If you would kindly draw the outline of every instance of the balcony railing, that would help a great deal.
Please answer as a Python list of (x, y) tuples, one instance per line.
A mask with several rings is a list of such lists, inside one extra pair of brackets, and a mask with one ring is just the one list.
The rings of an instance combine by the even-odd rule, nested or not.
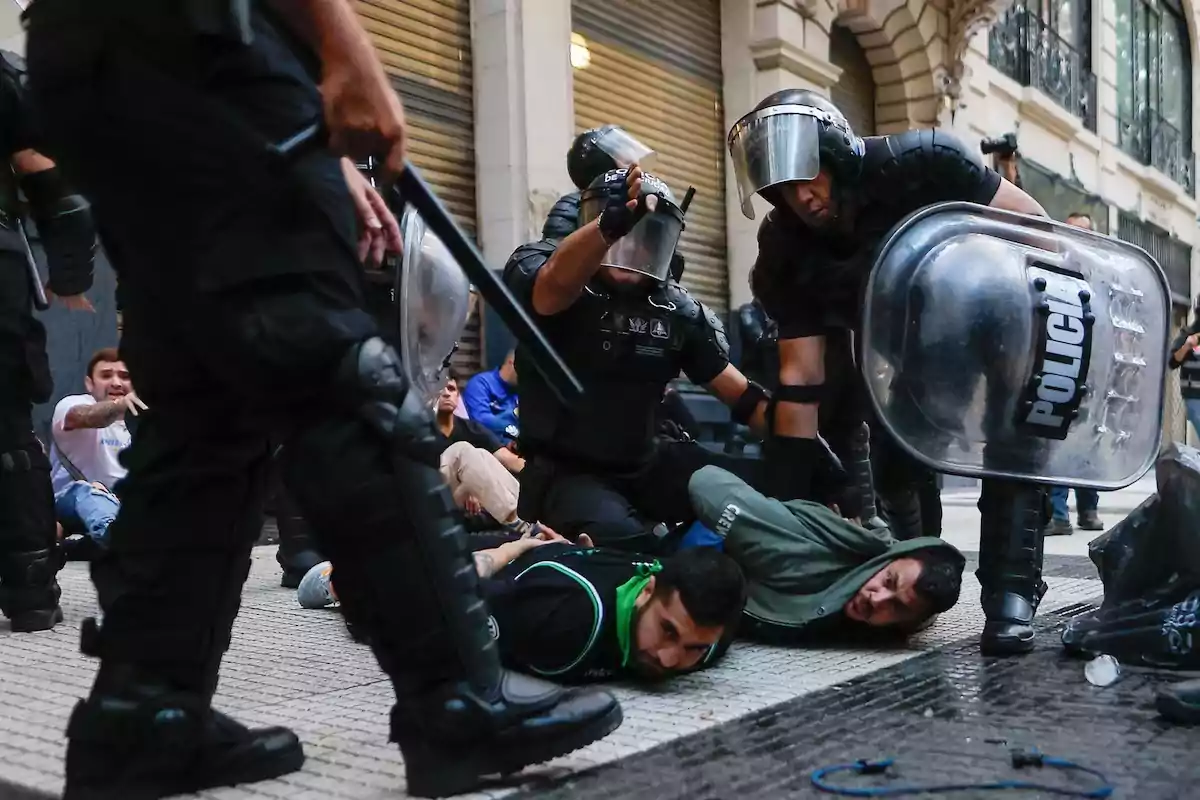
[(1191, 273), (1192, 248), (1186, 243), (1154, 225), (1142, 220), (1135, 214), (1123, 210), (1119, 212), (1118, 237), (1145, 249), (1164, 269), (1174, 301), (1181, 304), (1189, 304), (1192, 296)]
[(1085, 54), (1063, 38), (1019, 1), (991, 29), (989, 35), (989, 64), (1024, 86), (1035, 88), (1051, 98), (1062, 107), (1082, 120), (1089, 131), (1096, 131), (1096, 78), (1089, 68)]
[(1152, 166), (1183, 187), (1189, 195), (1195, 195), (1195, 155), (1187, 139), (1179, 129), (1156, 114), (1146, 111), (1131, 118), (1123, 115), (1118, 118), (1119, 144), (1123, 150), (1143, 163)]

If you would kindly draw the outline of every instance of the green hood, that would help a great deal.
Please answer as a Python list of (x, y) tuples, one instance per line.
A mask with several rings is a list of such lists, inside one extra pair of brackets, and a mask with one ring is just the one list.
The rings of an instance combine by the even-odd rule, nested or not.
[(919, 550), (938, 549), (955, 553), (965, 565), (965, 560), (955, 547), (932, 536), (898, 542), (888, 530), (867, 530), (819, 504), (803, 501), (780, 502), (761, 495), (728, 471), (709, 466), (695, 473), (688, 484), (692, 502), (700, 521), (725, 539), (727, 553), (739, 563), (747, 580), (747, 615), (781, 626), (801, 627), (839, 614), (858, 589), (888, 563)]

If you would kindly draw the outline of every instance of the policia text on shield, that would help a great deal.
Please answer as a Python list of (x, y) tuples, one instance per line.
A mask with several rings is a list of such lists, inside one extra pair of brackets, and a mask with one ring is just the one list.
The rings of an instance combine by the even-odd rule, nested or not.
[[(440, 797), (473, 789), (484, 775), (513, 772), (591, 743), (620, 725), (621, 709), (610, 693), (594, 689), (564, 689), (502, 670), (450, 498), (436, 473), (408, 457), (413, 445), (431, 434), (427, 408), (408, 380), (408, 369), (363, 308), (357, 221), (340, 153), (317, 147), (287, 163), (267, 155), (264, 142), (281, 142), (322, 117), (334, 143), (359, 143), (352, 156), (386, 153), (394, 167), (402, 163), (404, 127), (401, 107), (350, 4), (340, 0), (164, 3), (147, 0), (36, 0), (25, 16), (30, 87), (54, 155), (94, 208), (126, 299), (122, 354), (156, 416), (129, 449), (121, 515), (110, 527), (110, 552), (92, 567), (104, 621), (85, 624), (82, 648), (102, 662), (91, 695), (76, 706), (67, 730), (66, 798), (137, 800), (278, 776), (299, 769), (304, 757), (298, 737), (284, 728), (250, 730), (210, 707), (260, 522), (262, 488), (273, 439), (283, 444), (282, 476), (335, 569), (344, 613), (370, 634), (371, 648), (396, 689), (390, 736), (403, 750), (409, 795)], [(174, 203), (161, 203), (161, 175), (171, 174)]]

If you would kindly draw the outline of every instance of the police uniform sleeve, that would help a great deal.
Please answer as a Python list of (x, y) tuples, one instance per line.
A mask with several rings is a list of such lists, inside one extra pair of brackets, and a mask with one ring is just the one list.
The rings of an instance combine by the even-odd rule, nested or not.
[[(95, 230), (89, 207), (84, 199), (69, 188), (57, 167), (21, 176), (20, 185), (29, 202), (29, 208), (45, 251), (49, 269), (50, 289), (59, 296), (71, 296), (81, 294), (91, 287), (96, 246)], [(37, 149), (37, 136), (32, 124), (32, 115), (24, 91), (24, 61), (8, 51), (0, 51), (0, 117), (4, 122), (4, 150), (8, 157), (26, 149)]]
[(510, 257), (504, 268), (503, 279), (506, 285), (518, 301), (531, 313), (535, 314), (532, 301), (533, 289), (538, 273), (556, 249), (556, 243), (542, 239), (536, 242), (532, 242), (518, 247)]
[(688, 339), (683, 351), (683, 370), (691, 381), (698, 385), (704, 385), (715, 379), (730, 363), (730, 347), (724, 327), (718, 315), (706, 306), (692, 298), (680, 286), (679, 291), (681, 298), (675, 301), (681, 310), (687, 310), (690, 321), (688, 328)]
[(566, 677), (582, 661), (595, 643), (603, 624), (603, 612), (600, 598), (590, 583), (571, 570), (545, 557), (538, 558), (539, 552), (555, 546), (549, 545), (538, 549), (507, 567), (501, 575), (482, 583), (483, 592), (493, 619), (493, 632), (504, 663), (512, 668), (550, 677)]

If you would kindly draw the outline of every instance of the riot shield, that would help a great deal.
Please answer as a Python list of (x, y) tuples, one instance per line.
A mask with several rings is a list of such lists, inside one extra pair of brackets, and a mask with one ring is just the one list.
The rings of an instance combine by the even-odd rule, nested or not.
[(1153, 464), (1161, 436), (1169, 314), (1168, 284), (1161, 268), (1145, 251), (1128, 243), (1060, 223), (968, 203), (944, 203), (918, 211), (894, 228), (878, 251), (866, 289), (863, 319), (863, 374), (879, 419), (898, 443), (917, 460), (942, 473), (1114, 490), (1136, 481)]

